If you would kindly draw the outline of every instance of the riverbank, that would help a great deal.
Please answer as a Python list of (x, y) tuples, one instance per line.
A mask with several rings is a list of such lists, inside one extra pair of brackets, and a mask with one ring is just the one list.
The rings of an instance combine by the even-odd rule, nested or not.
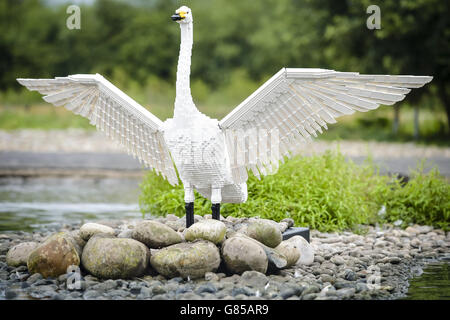
[[(440, 259), (450, 259), (450, 233), (427, 226), (412, 226), (404, 230), (388, 225), (381, 227), (363, 226), (361, 235), (349, 232), (335, 233), (323, 233), (311, 229), (311, 245), (315, 253), (313, 262), (309, 265), (297, 264), (289, 268), (264, 274), (256, 271), (247, 271), (241, 274), (231, 274), (221, 268), (215, 273), (208, 272), (202, 279), (185, 279), (178, 277), (168, 279), (152, 271), (140, 278), (111, 280), (100, 280), (82, 270), (82, 284), (79, 290), (69, 290), (66, 275), (45, 279), (39, 274), (30, 275), (26, 266), (11, 267), (6, 264), (6, 254), (11, 247), (26, 241), (40, 242), (57, 231), (73, 231), (79, 228), (80, 224), (54, 225), (45, 230), (31, 233), (23, 232), (6, 232), (0, 235), (0, 299), (7, 299), (142, 299), (178, 299), (201, 300), (216, 299), (226, 300), (251, 299), (327, 300), (346, 299), (396, 299), (404, 297), (408, 289), (408, 281), (411, 277), (420, 273), (425, 262)], [(114, 228), (116, 235), (123, 231), (123, 226), (133, 224), (131, 220), (97, 221)], [(224, 220), (228, 228), (236, 228), (246, 222), (241, 219), (228, 218)], [(157, 218), (158, 221), (173, 226), (175, 221), (173, 216), (169, 218)], [(182, 224), (183, 218), (175, 222)]]

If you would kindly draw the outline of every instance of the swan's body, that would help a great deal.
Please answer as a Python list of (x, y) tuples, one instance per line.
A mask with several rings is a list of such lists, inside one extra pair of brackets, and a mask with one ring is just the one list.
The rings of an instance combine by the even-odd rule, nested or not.
[(180, 51), (177, 70), (176, 95), (174, 117), (165, 121), (163, 127), (165, 139), (186, 190), (186, 202), (193, 202), (193, 188), (210, 200), (214, 189), (214, 203), (227, 202), (244, 202), (247, 197), (247, 191), (245, 183), (237, 184), (233, 183), (230, 164), (223, 131), (219, 127), (219, 121), (208, 117), (200, 112), (193, 102), (190, 90), (190, 74), (191, 56), (193, 41), (193, 23), (190, 11), (187, 7), (184, 12), (189, 12), (189, 21), (180, 22), (181, 38)]
[(193, 39), (193, 20), (191, 10), (183, 5), (171, 19), (178, 21), (181, 29), (181, 41), (177, 75), (174, 117), (163, 122), (118, 89), (100, 75), (76, 75), (51, 79), (17, 79), (22, 85), (46, 95), (43, 99), (57, 106), (64, 106), (75, 113), (88, 118), (90, 122), (112, 139), (123, 145), (129, 153), (164, 177), (173, 185), (178, 184), (174, 162), (185, 189), (187, 227), (193, 223), (194, 189), (213, 203), (213, 217), (219, 219), (220, 202), (242, 203), (247, 199), (247, 171), (252, 171), (257, 177), (275, 172), (280, 161), (301, 151), (301, 143), (327, 128), (326, 123), (336, 123), (335, 118), (358, 111), (364, 112), (377, 108), (380, 104), (391, 105), (404, 98), (411, 88), (418, 88), (431, 81), (432, 77), (418, 76), (365, 75), (321, 69), (311, 69), (283, 68), (238, 106), (222, 120), (211, 119), (197, 109), (191, 96), (189, 80)]

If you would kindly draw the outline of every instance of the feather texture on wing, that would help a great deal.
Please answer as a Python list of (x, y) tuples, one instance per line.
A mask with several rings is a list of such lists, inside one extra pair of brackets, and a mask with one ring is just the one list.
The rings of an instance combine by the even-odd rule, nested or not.
[(172, 160), (161, 130), (162, 122), (156, 117), (100, 75), (83, 75), (79, 74), (66, 77), (57, 77), (53, 79), (17, 79), (19, 83), (31, 90), (37, 91), (45, 95), (42, 99), (56, 106), (62, 106), (76, 114), (86, 118), (109, 138), (121, 144), (128, 152), (139, 160), (146, 167), (151, 168), (168, 180), (170, 184), (175, 185), (179, 183)]
[(331, 70), (317, 69), (283, 68), (240, 104), (218, 123), (226, 135), (227, 147), (231, 162), (234, 183), (243, 183), (248, 179), (247, 170), (251, 170), (257, 177), (274, 172), (278, 167), (279, 161), (283, 161), (284, 156), (290, 157), (301, 152), (301, 143), (311, 139), (311, 136), (317, 137), (317, 133), (323, 133), (323, 129), (327, 129), (327, 123), (335, 123), (338, 117), (359, 111), (364, 112), (375, 109), (382, 105), (391, 105), (404, 99), (410, 88), (418, 88), (431, 81), (433, 77), (425, 76), (363, 75), (351, 72), (338, 72)]

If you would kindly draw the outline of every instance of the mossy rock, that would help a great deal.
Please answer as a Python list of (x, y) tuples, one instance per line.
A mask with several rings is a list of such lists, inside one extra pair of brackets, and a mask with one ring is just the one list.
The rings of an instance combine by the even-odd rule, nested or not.
[(6, 256), (6, 262), (10, 267), (26, 266), (30, 253), (36, 249), (39, 245), (39, 243), (35, 242), (25, 242), (14, 246), (9, 250)]
[(120, 278), (124, 279), (142, 276), (147, 269), (149, 263), (150, 251), (145, 245), (138, 241), (132, 239), (122, 238), (115, 238), (102, 234), (92, 236), (84, 248), (81, 260), (82, 266), (91, 274), (96, 277), (106, 279), (116, 279)]
[(204, 219), (194, 224), (186, 230), (185, 237), (186, 241), (193, 241), (201, 239), (205, 240), (210, 241), (216, 244), (222, 243), (224, 241), (227, 229), (224, 223), (217, 220), (209, 219)]
[(93, 235), (102, 233), (114, 236), (116, 231), (112, 228), (108, 226), (96, 223), (86, 223), (81, 226), (79, 231), (79, 235), (84, 241), (88, 241)]
[(156, 251), (152, 256), (150, 260), (151, 266), (158, 272), (164, 276), (169, 278), (178, 277), (189, 278), (193, 279), (198, 278), (203, 278), (207, 272), (215, 272), (220, 264), (220, 254), (219, 250), (212, 242), (200, 240), (195, 242), (188, 242), (176, 244)]
[(40, 273), (44, 277), (58, 277), (58, 276), (66, 273), (69, 266), (74, 265), (78, 266), (80, 263), (80, 259), (79, 255), (80, 249), (73, 238), (68, 234), (64, 232), (60, 232), (51, 236), (43, 243), (30, 253), (27, 262), (27, 266), (30, 273)]
[(229, 271), (240, 274), (246, 271), (257, 271), (262, 273), (266, 273), (268, 266), (268, 258), (263, 248), (252, 239), (239, 236), (234, 236), (224, 241), (222, 248), (222, 255), (226, 266)]
[(246, 234), (252, 238), (260, 242), (269, 247), (274, 248), (280, 244), (282, 240), (282, 234), (279, 227), (277, 223), (273, 221), (265, 219), (258, 219), (251, 222), (248, 226), (246, 230)]
[(136, 225), (132, 232), (132, 238), (145, 244), (150, 248), (161, 248), (165, 247), (182, 242), (183, 240), (182, 236), (171, 228), (162, 223), (155, 221), (143, 221)]

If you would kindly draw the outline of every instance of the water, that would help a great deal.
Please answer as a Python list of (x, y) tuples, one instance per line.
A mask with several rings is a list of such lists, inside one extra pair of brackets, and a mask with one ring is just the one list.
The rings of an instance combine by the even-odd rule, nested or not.
[(81, 223), (87, 220), (119, 219), (124, 218), (138, 218), (142, 216), (138, 207), (139, 187), (140, 179), (128, 178), (27, 178), (0, 178), (0, 232), (21, 230), (30, 231), (44, 229), (50, 225), (57, 225), (65, 223)]
[(407, 295), (404, 299), (409, 300), (450, 300), (450, 257), (448, 260), (433, 262), (427, 264), (423, 270), (423, 272), (420, 276), (412, 278), (409, 282), (410, 284)]

